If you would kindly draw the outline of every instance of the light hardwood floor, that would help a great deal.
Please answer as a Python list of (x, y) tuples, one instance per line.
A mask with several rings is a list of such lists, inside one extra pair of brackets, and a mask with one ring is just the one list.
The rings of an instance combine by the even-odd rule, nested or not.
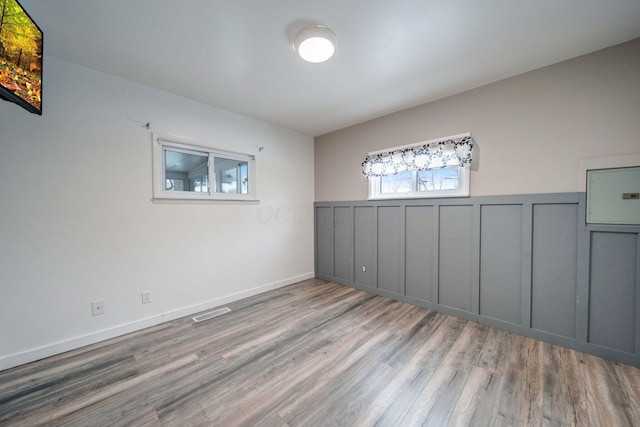
[(320, 280), (310, 280), (229, 304), (232, 312), (197, 325), (185, 318), (16, 368), (0, 372), (0, 425), (145, 426), (234, 426), (320, 426), (331, 425), (358, 426), (470, 425), (487, 426), (563, 425), (589, 426), (640, 426), (640, 369), (634, 368), (456, 318)]

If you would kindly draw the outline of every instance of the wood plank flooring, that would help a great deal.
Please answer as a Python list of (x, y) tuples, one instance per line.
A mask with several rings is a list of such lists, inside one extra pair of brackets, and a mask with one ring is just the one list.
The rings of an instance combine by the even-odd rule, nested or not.
[(57, 426), (374, 426), (464, 426), (640, 426), (640, 369), (634, 368), (424, 309), (332, 283), (313, 279), (229, 304), (232, 312), (196, 325), (187, 317), (0, 373), (0, 426)]

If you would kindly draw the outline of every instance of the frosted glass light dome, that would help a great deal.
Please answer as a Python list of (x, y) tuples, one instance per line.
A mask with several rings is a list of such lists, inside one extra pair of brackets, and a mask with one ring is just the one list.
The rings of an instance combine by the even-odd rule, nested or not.
[(298, 34), (295, 39), (294, 44), (295, 49), (303, 60), (312, 63), (321, 63), (331, 58), (334, 54), (337, 41), (335, 34), (327, 27), (319, 25), (314, 25), (303, 28)]

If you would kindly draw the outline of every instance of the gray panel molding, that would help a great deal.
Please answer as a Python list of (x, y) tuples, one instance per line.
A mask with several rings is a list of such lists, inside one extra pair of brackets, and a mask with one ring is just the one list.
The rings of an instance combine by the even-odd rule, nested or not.
[(474, 212), (473, 205), (441, 205), (440, 209), (439, 288), (439, 303), (445, 306), (473, 313), (473, 297), (474, 255), (473, 234)]
[(531, 319), (531, 326), (537, 329), (572, 338), (576, 338), (576, 320), (578, 213), (577, 204), (535, 204), (533, 211), (532, 288)]
[(533, 242), (532, 238), (533, 230), (533, 204), (528, 202), (523, 202), (522, 207), (522, 232), (521, 239), (522, 243), (521, 254), (521, 320), (520, 325), (525, 328), (531, 328), (532, 274), (532, 248)]
[(399, 232), (400, 236), (400, 275), (399, 279), (400, 283), (400, 295), (406, 295), (406, 206), (402, 206), (400, 210), (400, 228)]
[(481, 218), (480, 229), (482, 238), (480, 252), (480, 309), (479, 314), (498, 320), (522, 326), (522, 235), (523, 205), (483, 205), (481, 209)]
[(577, 270), (576, 309), (576, 337), (579, 342), (588, 343), (589, 303), (591, 248), (591, 231), (587, 230), (585, 222), (586, 218), (585, 214), (586, 198), (586, 193), (580, 193), (579, 214), (578, 237)]
[[(585, 223), (585, 193), (554, 193), (550, 194), (488, 196), (461, 198), (405, 200), (315, 202), (315, 253), (317, 277), (530, 337), (640, 367), (640, 226), (592, 226)], [(617, 240), (611, 233), (625, 233), (625, 247), (635, 243), (635, 255), (621, 256), (620, 277), (607, 279), (607, 247)], [(623, 305), (623, 311), (612, 318), (606, 314), (606, 304)], [(339, 213), (350, 212), (350, 221), (340, 224), (334, 211), (337, 207)], [(615, 280), (618, 291), (611, 295), (607, 291), (607, 280)], [(448, 255), (460, 255), (456, 244), (466, 245), (455, 265)], [(622, 329), (612, 339), (604, 333), (612, 326)], [(466, 272), (461, 284), (454, 269)], [(351, 267), (351, 277), (344, 277), (345, 264)], [(600, 247), (594, 252), (592, 240), (594, 234)], [(514, 251), (508, 257), (499, 251)], [(352, 233), (343, 240), (342, 232)], [(419, 263), (427, 256), (431, 262)], [(360, 270), (366, 261), (367, 272)], [(383, 265), (379, 265), (380, 258), (385, 258)], [(509, 310), (500, 304), (509, 303)]]
[(640, 231), (637, 235), (637, 242), (636, 253), (638, 258), (636, 261), (636, 310), (635, 308), (636, 315), (635, 324), (636, 330), (636, 334), (635, 341), (636, 339), (635, 355), (640, 355)]
[(402, 248), (404, 240), (402, 230), (404, 211), (400, 206), (383, 206), (377, 208), (379, 220), (377, 224), (378, 236), (378, 255), (377, 259), (378, 273), (378, 287), (395, 294), (404, 295), (404, 285), (402, 281), (404, 277), (404, 267), (403, 252)]
[(375, 227), (375, 207), (354, 207), (354, 246), (353, 250), (354, 266), (354, 281), (358, 283), (372, 287), (376, 287), (376, 249), (377, 245), (374, 244), (377, 238), (377, 233)]
[(353, 217), (353, 207), (334, 207), (333, 224), (334, 224), (333, 235), (334, 248), (333, 249), (333, 257), (334, 275), (347, 280), (353, 281), (353, 228), (354, 224)]
[(638, 235), (634, 233), (624, 233), (592, 232), (591, 237), (591, 249), (592, 259), (590, 280), (588, 338), (590, 343), (631, 353), (636, 351), (636, 320), (638, 314), (636, 310), (637, 284)]
[(333, 252), (334, 243), (333, 242), (334, 229), (333, 218), (333, 206), (319, 206), (314, 209), (315, 215), (315, 260), (316, 272), (333, 275), (334, 274), (333, 261), (334, 257)]
[(319, 207), (362, 206), (436, 206), (445, 205), (449, 206), (462, 205), (511, 204), (521, 204), (525, 203), (540, 204), (577, 204), (586, 193), (569, 192), (567, 193), (529, 194), (519, 195), (509, 195), (479, 196), (452, 198), (408, 199), (380, 200), (333, 201), (326, 201), (314, 202), (314, 206)]
[(471, 311), (475, 314), (480, 314), (480, 271), (481, 255), (480, 251), (481, 245), (481, 213), (482, 205), (474, 204), (472, 212), (472, 231), (471, 248), (472, 252), (471, 267)]
[(439, 305), (440, 304), (439, 283), (439, 249), (440, 235), (439, 231), (440, 217), (439, 209), (433, 206), (433, 222), (432, 226), (433, 234), (433, 258), (432, 263), (433, 267), (432, 278), (432, 293), (433, 291), (432, 300), (433, 302)]
[(433, 243), (434, 239), (432, 226), (433, 220), (433, 208), (429, 206), (407, 206), (405, 212), (405, 282), (405, 295), (431, 302), (435, 302), (433, 290)]

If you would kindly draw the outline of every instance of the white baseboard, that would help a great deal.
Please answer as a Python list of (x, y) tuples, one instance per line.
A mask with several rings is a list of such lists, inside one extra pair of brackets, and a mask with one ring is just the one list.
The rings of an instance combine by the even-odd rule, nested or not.
[(112, 338), (187, 316), (225, 304), (309, 279), (316, 275), (312, 272), (253, 288), (240, 292), (156, 315), (146, 318), (65, 340), (49, 344), (11, 355), (0, 357), (0, 371), (59, 354)]

